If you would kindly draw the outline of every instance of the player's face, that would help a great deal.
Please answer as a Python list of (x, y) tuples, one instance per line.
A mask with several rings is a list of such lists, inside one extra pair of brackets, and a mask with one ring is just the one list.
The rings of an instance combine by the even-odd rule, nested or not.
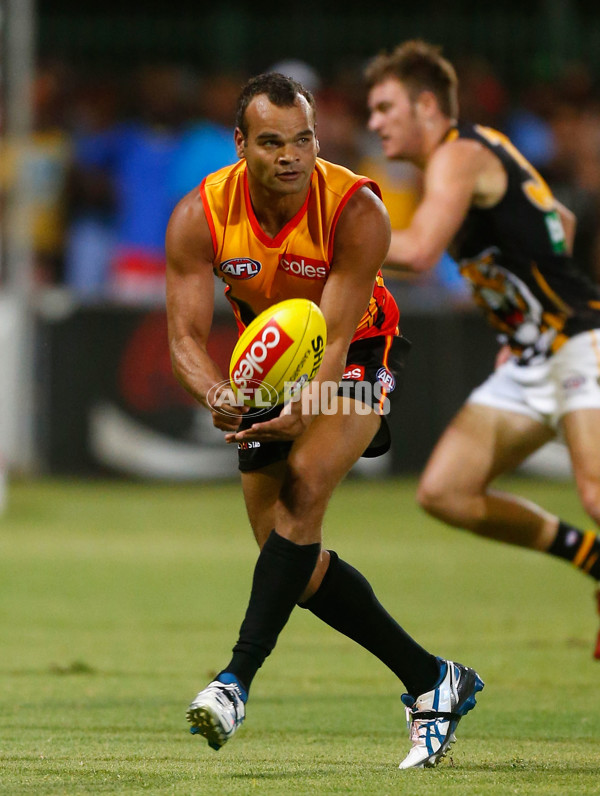
[(246, 140), (238, 128), (234, 134), (238, 156), (246, 158), (250, 180), (266, 189), (281, 194), (298, 194), (308, 188), (318, 152), (313, 110), (305, 98), (299, 95), (293, 107), (279, 107), (271, 103), (265, 95), (258, 95), (249, 103), (246, 113), (248, 132)]
[(390, 77), (372, 87), (368, 96), (369, 119), (368, 128), (379, 136), (385, 156), (390, 159), (412, 159), (421, 156), (422, 125), (417, 106), (402, 83), (395, 78)]

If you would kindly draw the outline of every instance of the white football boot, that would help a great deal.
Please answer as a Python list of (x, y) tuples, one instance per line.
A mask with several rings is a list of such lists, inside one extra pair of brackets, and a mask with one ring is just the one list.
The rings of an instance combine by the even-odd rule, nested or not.
[(190, 705), (187, 711), (186, 718), (191, 725), (190, 732), (194, 734), (198, 734), (206, 738), (210, 747), (218, 751), (233, 735), (245, 719), (245, 706), (242, 696), (242, 692), (237, 683), (225, 684), (219, 681), (215, 680), (199, 693)]
[(399, 765), (399, 769), (434, 767), (444, 756), (456, 739), (454, 732), (461, 718), (476, 705), (475, 694), (483, 689), (484, 684), (476, 671), (461, 664), (439, 659), (441, 664), (447, 667), (446, 673), (439, 686), (415, 699), (406, 693), (401, 697), (406, 707), (407, 721), (409, 725), (412, 747), (408, 755)]

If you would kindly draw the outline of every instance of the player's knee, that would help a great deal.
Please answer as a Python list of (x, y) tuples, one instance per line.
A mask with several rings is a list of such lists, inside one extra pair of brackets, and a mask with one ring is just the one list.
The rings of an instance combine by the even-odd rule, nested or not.
[(326, 476), (315, 462), (307, 462), (297, 461), (288, 463), (286, 476), (280, 495), (280, 499), (291, 514), (304, 516), (318, 512), (323, 511), (331, 491), (328, 484)]
[(419, 505), (429, 514), (439, 519), (446, 521), (452, 521), (455, 513), (456, 495), (444, 482), (429, 476), (426, 473), (418, 485), (416, 498)]
[(430, 513), (435, 513), (435, 510), (444, 504), (444, 490), (432, 479), (425, 476), (420, 480), (417, 490), (417, 501), (421, 508)]

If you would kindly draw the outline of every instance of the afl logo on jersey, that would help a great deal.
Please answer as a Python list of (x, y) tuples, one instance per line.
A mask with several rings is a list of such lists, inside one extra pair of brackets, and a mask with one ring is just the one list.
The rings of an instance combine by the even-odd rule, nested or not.
[(219, 269), (221, 272), (237, 279), (243, 280), (252, 278), (258, 274), (262, 267), (260, 262), (247, 258), (232, 258), (220, 264)]
[(396, 385), (395, 379), (392, 373), (385, 367), (381, 367), (376, 374), (376, 378), (383, 388), (390, 392), (394, 390)]

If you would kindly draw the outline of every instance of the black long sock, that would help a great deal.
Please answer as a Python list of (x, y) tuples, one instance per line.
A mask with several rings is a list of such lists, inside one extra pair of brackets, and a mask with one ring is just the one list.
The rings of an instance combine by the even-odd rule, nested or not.
[(439, 679), (440, 669), (438, 659), (414, 641), (383, 607), (376, 597), (370, 584), (362, 574), (338, 557), (334, 551), (329, 551), (330, 561), (326, 574), (317, 592), (300, 606), (307, 609), (332, 627), (355, 641), (375, 655), (395, 673), (404, 684), (409, 694), (416, 697), (434, 687)]
[(233, 657), (223, 672), (234, 674), (247, 691), (256, 673), (275, 645), (279, 634), (287, 622), (292, 611), (307, 585), (316, 565), (320, 551), (320, 544), (298, 545), (272, 531), (260, 552), (255, 568), (250, 598), (245, 617), (241, 626), (238, 640), (233, 649)]
[(595, 531), (582, 531), (564, 522), (560, 521), (555, 539), (547, 552), (567, 560), (600, 582), (600, 539)]

